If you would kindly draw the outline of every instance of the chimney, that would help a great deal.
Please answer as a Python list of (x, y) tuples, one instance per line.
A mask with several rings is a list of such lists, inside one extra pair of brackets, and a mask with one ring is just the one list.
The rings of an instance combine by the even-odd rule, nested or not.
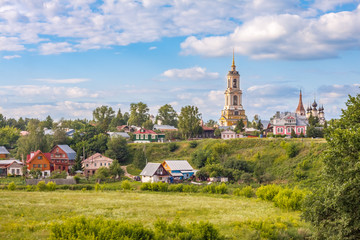
[(32, 158), (34, 156), (34, 152), (31, 152), (30, 154), (30, 158)]

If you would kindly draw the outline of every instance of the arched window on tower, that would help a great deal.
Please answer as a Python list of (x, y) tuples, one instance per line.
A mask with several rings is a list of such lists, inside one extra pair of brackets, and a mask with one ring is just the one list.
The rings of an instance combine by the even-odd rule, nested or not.
[(238, 97), (235, 95), (233, 98), (233, 105), (238, 105)]
[(237, 88), (237, 80), (235, 79), (233, 79), (233, 88)]

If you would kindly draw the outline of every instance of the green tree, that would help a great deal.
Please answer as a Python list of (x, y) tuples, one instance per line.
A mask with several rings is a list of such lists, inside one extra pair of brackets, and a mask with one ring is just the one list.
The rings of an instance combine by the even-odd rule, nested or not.
[(198, 112), (198, 108), (194, 106), (184, 106), (186, 107), (182, 107), (181, 112), (179, 116), (179, 120), (178, 127), (184, 138), (187, 139), (193, 137), (197, 134), (199, 130), (199, 126), (201, 118), (201, 114)]
[(160, 120), (162, 125), (168, 125), (177, 127), (178, 122), (177, 117), (178, 117), (176, 112), (170, 104), (166, 104), (159, 108), (157, 118), (156, 116), (156, 120)]
[(241, 121), (238, 121), (234, 130), (237, 132), (243, 132), (244, 130), (245, 125), (243, 121), (243, 119), (239, 120)]
[(48, 116), (47, 116), (45, 121), (41, 122), (41, 124), (43, 128), (52, 129), (53, 127), (53, 120), (49, 114)]
[(6, 126), (2, 128), (0, 128), (0, 146), (4, 146), (7, 148), (12, 148), (14, 147), (17, 140), (19, 139), (20, 135), (20, 131), (14, 127)]
[(68, 142), (68, 138), (66, 134), (66, 131), (62, 128), (56, 128), (54, 132), (52, 146), (58, 145), (61, 144), (67, 144)]
[(145, 149), (141, 150), (138, 150), (135, 154), (133, 161), (134, 166), (138, 168), (139, 169), (143, 169), (145, 167), (146, 163), (146, 156)]
[(109, 126), (111, 122), (114, 117), (114, 113), (115, 113), (112, 108), (113, 107), (104, 106), (103, 106), (96, 108), (93, 112), (93, 119), (96, 124), (96, 125), (100, 130), (102, 132), (106, 132), (109, 128)]
[(147, 105), (144, 103), (141, 102), (137, 103), (131, 103), (130, 106), (130, 117), (128, 121), (128, 123), (129, 125), (142, 126), (142, 125), (145, 121), (149, 119), (149, 109)]
[(112, 120), (110, 124), (110, 128), (113, 130), (116, 130), (116, 127), (121, 126), (126, 124), (126, 122), (124, 120), (123, 116), (121, 112), (121, 111), (120, 107), (116, 115)]
[(215, 137), (221, 137), (221, 130), (218, 128), (216, 128), (214, 132)]
[(292, 127), (291, 132), (291, 136), (292, 138), (296, 138), (297, 136), (297, 135)]
[(261, 121), (261, 119), (259, 119), (256, 125), (256, 129), (260, 130), (260, 133), (264, 128), (264, 127)]
[(214, 120), (211, 119), (207, 121), (205, 125), (208, 127), (213, 127), (218, 124), (217, 123), (215, 120)]
[(15, 127), (21, 130), (25, 130), (26, 128), (26, 124), (23, 118), (21, 116), (17, 122), (17, 123)]
[(111, 165), (109, 167), (110, 172), (110, 176), (114, 178), (114, 179), (119, 178), (124, 175), (124, 171), (121, 167), (121, 166), (118, 161), (114, 160), (116, 161), (113, 161)]
[(324, 167), (321, 175), (322, 179), (321, 186), (314, 189), (314, 192), (305, 203), (305, 207), (304, 216), (306, 220), (311, 222), (316, 229), (316, 239), (360, 239), (360, 199), (359, 195), (360, 191), (360, 180), (359, 176), (360, 162), (360, 93), (355, 97), (350, 96), (346, 104), (347, 109), (342, 110), (342, 114), (340, 119), (335, 121), (331, 121), (327, 129), (325, 137), (329, 146), (323, 158)]
[(154, 123), (153, 124), (152, 120), (149, 119), (145, 121), (142, 125), (142, 127), (146, 129), (151, 130), (153, 129)]
[(110, 139), (107, 144), (108, 150), (106, 151), (106, 155), (111, 158), (114, 159), (118, 160), (121, 164), (121, 162), (126, 162), (129, 158), (129, 151), (126, 140), (125, 138), (118, 136)]
[(110, 175), (110, 169), (105, 167), (99, 167), (101, 168), (97, 169), (95, 174), (94, 177), (97, 181), (99, 184), (102, 181), (104, 181), (108, 179)]

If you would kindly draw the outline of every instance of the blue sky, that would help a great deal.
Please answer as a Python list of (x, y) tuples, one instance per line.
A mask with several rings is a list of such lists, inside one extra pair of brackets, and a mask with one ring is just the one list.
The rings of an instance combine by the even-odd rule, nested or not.
[(130, 103), (142, 101), (148, 104), (151, 113), (155, 115), (161, 105), (170, 104), (179, 112), (183, 105), (197, 105), (204, 120), (213, 119), (218, 120), (224, 103), (225, 78), (231, 64), (233, 47), (235, 51), (237, 69), (241, 76), (241, 87), (243, 91), (243, 104), (249, 119), (258, 113), (262, 119), (268, 119), (277, 111), (294, 111), (297, 106), (299, 88), (303, 91), (304, 105), (316, 99), (319, 103), (324, 104), (326, 119), (339, 117), (348, 94), (354, 95), (360, 92), (360, 27), (360, 0), (315, 0), (311, 1), (283, 0), (272, 1), (264, 0), (173, 0), (112, 0), (106, 1), (84, 0), (52, 0), (44, 1), (4, 0), (0, 4), (0, 112), (7, 117), (35, 117), (43, 119), (50, 114), (54, 119), (67, 118), (92, 118), (92, 110), (101, 105), (111, 106), (116, 110), (128, 111)]

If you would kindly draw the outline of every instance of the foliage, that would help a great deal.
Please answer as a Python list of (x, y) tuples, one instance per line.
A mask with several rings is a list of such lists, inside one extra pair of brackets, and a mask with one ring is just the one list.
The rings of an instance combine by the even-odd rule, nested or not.
[(16, 189), (16, 186), (14, 182), (12, 182), (8, 184), (7, 189), (12, 191)]
[(124, 175), (124, 171), (121, 167), (121, 166), (118, 161), (113, 161), (109, 167), (110, 176), (114, 178), (114, 179), (119, 178)]
[(17, 128), (8, 126), (6, 126), (1, 128), (0, 129), (0, 146), (4, 146), (7, 148), (13, 148), (15, 145), (20, 136), (20, 132)]
[(97, 181), (102, 182), (100, 181), (105, 181), (110, 176), (110, 172), (109, 168), (103, 167), (99, 167), (101, 168), (97, 169), (95, 174), (94, 177)]
[(287, 152), (288, 157), (292, 158), (296, 156), (299, 152), (299, 149), (298, 149), (296, 144), (292, 143), (287, 143), (285, 148), (286, 150), (286, 154)]
[(45, 181), (39, 181), (36, 187), (37, 190), (40, 191), (46, 191), (47, 189), (47, 185), (46, 187)]
[(252, 187), (251, 186), (247, 186), (243, 188), (238, 188), (234, 190), (233, 195), (238, 196), (243, 196), (249, 198), (250, 198), (254, 196), (254, 191)]
[(169, 143), (168, 146), (169, 151), (172, 152), (176, 151), (178, 148), (179, 147), (176, 143), (172, 142), (173, 143)]
[(228, 189), (225, 183), (221, 183), (223, 184), (217, 185), (213, 184), (206, 186), (202, 189), (203, 192), (207, 193), (216, 194), (214, 193), (219, 194), (226, 194), (228, 191)]
[(245, 125), (243, 121), (243, 119), (242, 119), (236, 123), (236, 126), (234, 130), (237, 132), (243, 132), (245, 127)]
[(149, 119), (149, 109), (147, 105), (147, 104), (140, 102), (138, 103), (131, 103), (130, 106), (130, 117), (128, 121), (128, 123), (129, 125), (142, 126), (142, 125), (145, 121)]
[(179, 117), (178, 127), (184, 138), (187, 139), (196, 136), (199, 130), (199, 126), (201, 118), (201, 114), (199, 112), (197, 107), (188, 105), (189, 106), (182, 107), (181, 110)]
[(131, 190), (131, 185), (129, 181), (127, 180), (125, 180), (121, 182), (121, 188), (125, 190)]
[(360, 210), (360, 200), (359, 195), (360, 189), (359, 166), (360, 161), (359, 157), (360, 153), (360, 93), (356, 97), (350, 96), (346, 104), (347, 108), (342, 110), (342, 114), (340, 119), (331, 121), (326, 131), (325, 137), (329, 146), (323, 157), (324, 168), (321, 177), (321, 184), (309, 198), (305, 201), (305, 207), (304, 216), (306, 220), (311, 222), (316, 229), (316, 239), (360, 239), (360, 215), (358, 214)]
[(189, 143), (189, 147), (192, 148), (196, 148), (198, 144), (195, 140), (190, 142)]
[(106, 151), (106, 155), (111, 158), (114, 159), (115, 159), (120, 162), (126, 162), (130, 156), (128, 146), (125, 138), (124, 138), (120, 136), (119, 136), (111, 138), (107, 143), (107, 146), (108, 150)]
[(111, 121), (110, 125), (110, 129), (115, 131), (117, 130), (116, 127), (124, 125), (127, 123), (124, 119), (124, 118), (121, 112), (121, 111), (120, 107), (116, 115)]
[(152, 130), (154, 126), (154, 124), (151, 119), (149, 119), (145, 121), (142, 125), (143, 128), (147, 129)]
[(256, 192), (256, 196), (261, 199), (263, 200), (272, 201), (274, 198), (279, 192), (281, 187), (280, 187), (277, 185), (271, 184), (273, 185), (264, 185), (258, 188)]
[(297, 136), (297, 135), (294, 130), (295, 129), (291, 128), (291, 136), (292, 138), (296, 138)]
[(100, 106), (102, 107), (97, 107), (93, 112), (93, 119), (96, 124), (97, 128), (102, 132), (105, 133), (109, 128), (109, 126), (111, 122), (114, 117), (114, 113), (115, 113), (112, 107), (104, 106)]
[(145, 167), (146, 163), (146, 159), (145, 148), (141, 149), (138, 149), (140, 150), (136, 151), (135, 155), (133, 159), (133, 164), (136, 168), (141, 169), (143, 169)]
[(50, 191), (55, 191), (56, 189), (56, 183), (51, 181), (47, 183), (46, 186), (47, 190)]
[(41, 170), (40, 169), (36, 169), (35, 171), (35, 169), (31, 169), (29, 172), (30, 175), (35, 179), (37, 179), (42, 176)]
[(54, 170), (55, 171), (51, 172), (50, 179), (66, 179), (67, 176), (67, 172), (66, 171)]
[(161, 107), (160, 107), (158, 111), (158, 115), (156, 116), (156, 120), (160, 120), (162, 125), (168, 125), (172, 126), (177, 127), (178, 123), (177, 118), (178, 117), (176, 112), (170, 104), (166, 104)]
[(80, 181), (80, 176), (76, 175), (74, 177), (75, 182), (78, 184)]

